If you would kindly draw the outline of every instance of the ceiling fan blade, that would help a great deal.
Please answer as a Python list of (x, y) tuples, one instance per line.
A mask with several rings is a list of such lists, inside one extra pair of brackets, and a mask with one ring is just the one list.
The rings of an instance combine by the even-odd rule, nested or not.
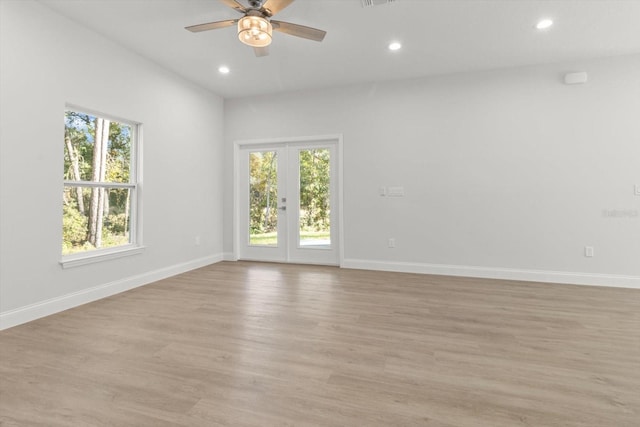
[(279, 31), (291, 35), (316, 41), (322, 41), (326, 35), (326, 31), (291, 23), (281, 21), (271, 20), (272, 25), (274, 31)]
[(226, 20), (224, 21), (219, 21), (201, 24), (185, 27), (188, 31), (195, 32), (199, 32), (211, 30), (228, 27), (235, 25), (239, 20)]
[(265, 47), (254, 47), (254, 52), (256, 57), (261, 57), (268, 56), (269, 54), (269, 47), (267, 46), (263, 46)]
[(270, 17), (276, 14), (291, 4), (295, 0), (267, 0), (262, 4), (262, 8), (266, 11), (264, 12)]
[(232, 8), (241, 13), (246, 13), (246, 9), (242, 4), (235, 0), (218, 0), (221, 2), (231, 8)]

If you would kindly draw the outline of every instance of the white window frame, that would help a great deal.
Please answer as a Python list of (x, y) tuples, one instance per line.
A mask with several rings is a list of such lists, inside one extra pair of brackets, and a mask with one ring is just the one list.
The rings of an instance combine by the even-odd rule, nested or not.
[(65, 269), (143, 253), (144, 248), (142, 241), (142, 196), (142, 123), (122, 118), (73, 105), (67, 104), (64, 110), (87, 114), (131, 126), (131, 151), (130, 156), (131, 160), (128, 183), (63, 180), (63, 192), (65, 187), (100, 188), (110, 189), (117, 188), (125, 188), (130, 190), (130, 219), (129, 240), (128, 244), (65, 255), (60, 259), (60, 265)]

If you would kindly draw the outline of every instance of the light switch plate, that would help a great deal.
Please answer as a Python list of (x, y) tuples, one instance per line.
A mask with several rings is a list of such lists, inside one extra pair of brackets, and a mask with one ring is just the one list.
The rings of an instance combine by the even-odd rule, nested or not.
[(398, 187), (388, 187), (388, 196), (393, 197), (403, 197), (404, 195), (404, 187), (400, 186), (396, 186)]

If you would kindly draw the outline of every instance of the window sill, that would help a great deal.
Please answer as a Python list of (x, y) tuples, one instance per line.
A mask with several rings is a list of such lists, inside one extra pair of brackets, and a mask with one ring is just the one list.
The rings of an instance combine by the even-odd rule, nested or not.
[(131, 246), (126, 246), (101, 250), (92, 251), (87, 253), (76, 254), (65, 256), (61, 259), (60, 264), (63, 269), (71, 268), (110, 260), (139, 254), (143, 252), (145, 248), (144, 246), (137, 246), (129, 245)]

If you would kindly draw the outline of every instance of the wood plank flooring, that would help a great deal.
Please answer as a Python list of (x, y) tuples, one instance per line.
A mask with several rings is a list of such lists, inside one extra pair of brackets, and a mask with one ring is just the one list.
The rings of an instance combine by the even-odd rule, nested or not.
[(640, 427), (640, 290), (514, 282), (350, 270), (331, 267), (223, 262), (0, 332), (0, 426), (400, 426), (465, 427), (563, 426)]

